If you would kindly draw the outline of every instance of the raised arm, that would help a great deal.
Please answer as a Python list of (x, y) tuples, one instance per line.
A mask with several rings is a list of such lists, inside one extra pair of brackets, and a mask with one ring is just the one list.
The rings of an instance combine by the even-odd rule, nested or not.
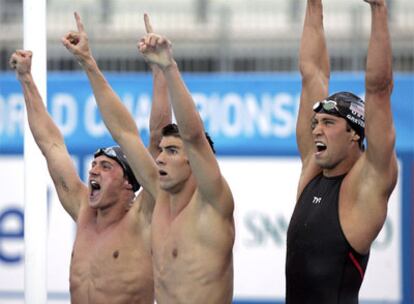
[(308, 0), (307, 3), (304, 25), (301, 40), (299, 60), (299, 66), (302, 79), (302, 87), (298, 117), (296, 129), (296, 138), (303, 165), (305, 167), (313, 155), (314, 147), (311, 126), (311, 120), (314, 114), (312, 108), (313, 104), (317, 101), (322, 100), (328, 96), (328, 89), (330, 73), (329, 58), (325, 38), (323, 26), (323, 19), (322, 0)]
[(360, 252), (368, 252), (371, 244), (377, 236), (386, 218), (388, 200), (397, 180), (397, 163), (394, 149), (395, 135), (391, 112), (390, 97), (393, 85), (392, 76), (392, 65), (390, 39), (387, 24), (387, 12), (384, 0), (365, 1), (370, 3), (372, 12), (372, 21), (371, 36), (368, 49), (366, 75), (365, 116), (365, 136), (367, 140), (367, 149), (355, 164), (344, 181), (342, 192), (342, 199), (352, 207), (349, 211), (349, 217), (351, 221), (343, 221), (343, 230), (348, 232), (348, 238), (354, 249)]
[(109, 84), (100, 70), (90, 51), (87, 34), (81, 21), (79, 15), (75, 12), (75, 16), (78, 32), (70, 32), (62, 38), (62, 43), (76, 58), (83, 68), (87, 75), (93, 90), (96, 101), (103, 118), (105, 124), (114, 139), (121, 147), (127, 157), (133, 171), (137, 179), (146, 191), (148, 191), (155, 199), (158, 186), (158, 171), (154, 160), (144, 145), (138, 131), (137, 127), (133, 118)]
[(153, 80), (152, 104), (151, 109), (150, 121), (149, 125), (150, 129), (150, 140), (148, 148), (150, 152), (154, 159), (156, 159), (159, 153), (159, 146), (162, 136), (162, 128), (172, 122), (172, 114), (171, 107), (169, 99), (167, 86), (165, 78), (162, 71), (159, 67), (155, 65), (151, 65)]
[(36, 142), (42, 153), (45, 157), (48, 165), (48, 169), (52, 178), (60, 200), (64, 208), (76, 222), (78, 215), (81, 204), (87, 197), (87, 188), (81, 181), (77, 173), (73, 163), (67, 150), (62, 136), (59, 130), (48, 113), (43, 103), (31, 73), (31, 69), (32, 51), (17, 50), (10, 58), (10, 65), (16, 72), (17, 77), (20, 82), (24, 95), (29, 125), (31, 131)]
[(163, 70), (167, 83), (173, 109), (177, 122), (181, 138), (182, 138), (192, 171), (197, 181), (199, 193), (203, 201), (210, 204), (225, 216), (230, 216), (233, 211), (233, 200), (230, 190), (219, 169), (218, 163), (205, 135), (204, 127), (193, 100), (188, 90), (183, 81), (178, 68), (172, 56), (171, 43), (164, 37), (151, 33), (142, 39), (140, 45), (140, 49), (147, 61), (157, 65)]
[(366, 93), (365, 97), (366, 101), (365, 110), (367, 148), (366, 155), (369, 166), (373, 169), (377, 185), (383, 189), (388, 195), (394, 186), (397, 173), (396, 158), (394, 149), (395, 141), (395, 133), (392, 116), (390, 98), (393, 87), (392, 64), (392, 55), (389, 31), (387, 21), (387, 9), (385, 0), (365, 0), (370, 4), (372, 13), (371, 35), (368, 48), (366, 72)]
[[(169, 100), (167, 84), (162, 70), (155, 64), (149, 64), (152, 71), (153, 79), (152, 104), (150, 119), (150, 135), (149, 150), (154, 159), (156, 159), (159, 153), (159, 146), (162, 136), (162, 128), (172, 122), (172, 114), (170, 102)], [(153, 28), (147, 14), (144, 14), (144, 21), (147, 33), (153, 33)], [(137, 46), (139, 49), (139, 41)]]

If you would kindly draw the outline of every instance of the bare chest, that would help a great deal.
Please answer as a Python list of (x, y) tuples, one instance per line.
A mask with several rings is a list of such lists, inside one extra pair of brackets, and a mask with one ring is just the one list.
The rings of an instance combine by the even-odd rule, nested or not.
[(178, 262), (189, 259), (192, 251), (199, 245), (198, 237), (200, 228), (196, 221), (197, 215), (191, 210), (191, 206), (187, 206), (177, 216), (172, 216), (166, 208), (159, 208), (155, 210), (152, 222), (152, 252), (155, 268), (159, 267), (164, 268), (161, 264), (168, 264), (173, 267)]
[(171, 262), (181, 260), (188, 261), (191, 257), (201, 252), (219, 247), (228, 247), (233, 242), (234, 236), (233, 222), (224, 220), (210, 207), (197, 208), (196, 206), (189, 204), (176, 216), (172, 216), (167, 208), (155, 208), (152, 222), (152, 253), (156, 260)]
[(191, 209), (181, 211), (177, 217), (171, 217), (166, 210), (155, 210), (152, 222), (152, 248), (155, 290), (160, 302), (183, 303), (181, 302), (202, 303), (210, 295), (216, 293), (218, 288), (213, 285), (229, 286), (232, 271), (231, 264), (232, 233), (228, 233), (231, 229), (215, 216), (210, 214), (208, 210), (203, 210), (204, 213), (198, 213)]
[(122, 295), (127, 290), (133, 295), (139, 292), (140, 287), (150, 285), (152, 281), (152, 276), (151, 257), (149, 252), (139, 234), (127, 229), (123, 225), (108, 228), (104, 231), (97, 233), (93, 225), (85, 225), (78, 228), (71, 259), (70, 276), (70, 286), (72, 296), (76, 295), (81, 298), (87, 294), (92, 295), (96, 298)]
[(131, 233), (115, 227), (102, 232), (97, 233), (92, 225), (84, 227), (78, 229), (76, 238), (72, 254), (72, 263), (80, 260), (85, 262), (83, 263), (92, 263), (96, 264), (107, 263), (110, 261), (115, 261), (113, 262), (130, 258), (131, 251), (136, 247), (142, 247), (144, 250), (143, 242), (141, 242), (139, 235), (134, 235)]

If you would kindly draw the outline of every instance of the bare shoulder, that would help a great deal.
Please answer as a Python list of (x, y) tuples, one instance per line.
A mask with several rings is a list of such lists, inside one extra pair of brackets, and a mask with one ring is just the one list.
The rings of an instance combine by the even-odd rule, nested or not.
[(309, 159), (304, 159), (302, 162), (302, 168), (297, 190), (297, 195), (296, 200), (298, 201), (300, 196), (305, 188), (311, 181), (316, 176), (320, 173), (322, 172), (322, 170), (320, 166), (316, 164), (314, 157), (312, 155), (307, 158)]

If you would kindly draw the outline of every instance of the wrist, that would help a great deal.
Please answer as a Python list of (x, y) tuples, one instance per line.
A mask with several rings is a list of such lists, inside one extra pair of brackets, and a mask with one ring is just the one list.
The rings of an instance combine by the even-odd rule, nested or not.
[(368, 3), (370, 4), (370, 5), (372, 9), (387, 9), (387, 6), (385, 1), (373, 1)]
[(178, 69), (178, 66), (175, 60), (172, 59), (168, 64), (161, 67), (160, 67), (164, 73), (168, 72), (172, 70)]
[(21, 83), (28, 83), (32, 82), (32, 76), (30, 72), (26, 72), (21, 74), (19, 72), (18, 74), (18, 78)]
[(162, 70), (161, 69), (158, 65), (153, 63), (149, 63), (150, 68), (152, 72), (154, 78), (162, 74)]
[(93, 70), (95, 69), (97, 65), (95, 59), (90, 55), (85, 57), (84, 57), (78, 61), (80, 65), (81, 65), (84, 70)]
[(387, 8), (385, 4), (375, 4), (371, 5), (371, 12), (372, 16), (385, 16), (383, 17), (387, 18), (388, 12)]

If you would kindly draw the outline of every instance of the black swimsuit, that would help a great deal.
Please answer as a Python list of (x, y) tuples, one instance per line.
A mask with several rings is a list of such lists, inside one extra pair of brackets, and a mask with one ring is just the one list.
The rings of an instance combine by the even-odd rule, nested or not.
[(360, 255), (352, 248), (346, 239), (340, 226), (338, 208), (339, 190), (345, 175), (329, 178), (319, 174), (306, 186), (297, 203), (289, 225), (287, 237), (286, 284), (286, 304), (303, 304), (307, 303), (324, 304), (344, 304), (358, 303), (358, 295), (368, 261), (369, 255)]

